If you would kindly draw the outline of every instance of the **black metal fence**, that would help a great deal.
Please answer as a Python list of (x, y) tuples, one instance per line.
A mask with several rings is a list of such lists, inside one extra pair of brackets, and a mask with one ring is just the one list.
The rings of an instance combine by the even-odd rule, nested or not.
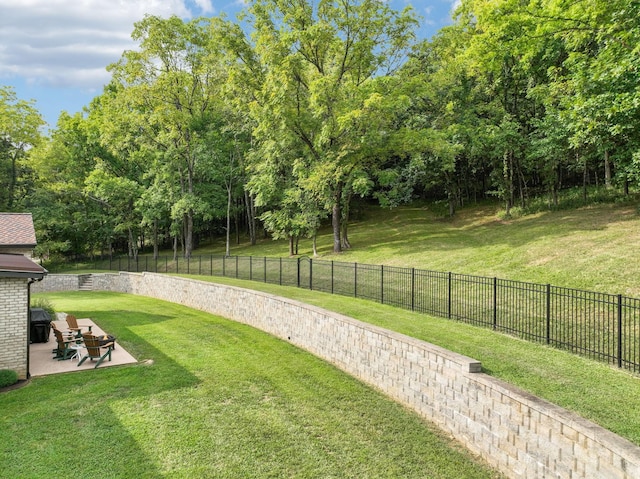
[(124, 257), (98, 261), (91, 264), (90, 268), (134, 272), (151, 271), (155, 272), (221, 276), (297, 287), (366, 299), (407, 309), (490, 328), (528, 340), (543, 343), (602, 361), (636, 372), (640, 371), (640, 299), (554, 286), (493, 278), (399, 267), (320, 260), (306, 257), (292, 258), (252, 257), (208, 255), (175, 260), (171, 257), (140, 257), (136, 260)]

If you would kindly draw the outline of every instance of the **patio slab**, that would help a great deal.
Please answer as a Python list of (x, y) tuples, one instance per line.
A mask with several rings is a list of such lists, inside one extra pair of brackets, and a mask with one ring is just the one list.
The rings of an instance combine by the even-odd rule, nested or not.
[[(29, 367), (31, 377), (41, 376), (60, 373), (84, 371), (94, 369), (96, 362), (88, 359), (79, 367), (77, 359), (58, 360), (53, 358), (52, 350), (56, 348), (56, 341), (53, 332), (51, 330), (49, 341), (45, 343), (34, 343), (30, 344), (30, 360)], [(100, 364), (99, 369), (112, 366), (127, 364), (137, 363), (137, 360), (125, 350), (116, 338), (115, 348), (112, 352), (111, 361), (105, 360)], [(97, 337), (106, 333), (89, 318), (78, 319), (78, 326), (82, 327), (84, 332), (86, 331), (85, 327), (91, 326), (92, 331)], [(58, 319), (53, 321), (60, 330), (66, 330), (67, 326), (66, 321)]]

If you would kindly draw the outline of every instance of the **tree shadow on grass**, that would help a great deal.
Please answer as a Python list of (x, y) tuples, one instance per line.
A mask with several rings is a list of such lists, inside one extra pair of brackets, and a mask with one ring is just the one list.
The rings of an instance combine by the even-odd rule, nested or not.
[(149, 403), (151, 397), (179, 389), (196, 387), (201, 381), (198, 377), (149, 341), (145, 335), (134, 332), (131, 327), (163, 324), (167, 321), (176, 320), (175, 316), (124, 310), (73, 310), (78, 317), (91, 317), (104, 330), (116, 336), (123, 347), (141, 361), (137, 364), (95, 369), (33, 378), (28, 386), (0, 395), (0, 440), (6, 460), (0, 462), (0, 477), (64, 477), (70, 473), (86, 478), (101, 477), (126, 477), (155, 478), (163, 475), (159, 464), (163, 458), (150, 453), (144, 449), (125, 423), (135, 423), (135, 417), (123, 421), (118, 411), (123, 400), (128, 404), (130, 416), (138, 414), (134, 404)]
[[(146, 398), (169, 391), (193, 387), (201, 381), (196, 376), (142, 338), (120, 328), (113, 330), (116, 335), (127, 336), (127, 346), (135, 340), (153, 362), (39, 377), (31, 380), (29, 386), (0, 395), (0, 409), (4, 410), (0, 422), (0, 440), (6, 460), (0, 462), (0, 477), (64, 477), (70, 473), (84, 478), (123, 477), (157, 478), (163, 475), (158, 463), (163, 459), (151, 454), (142, 447), (117, 412), (117, 404), (124, 400), (131, 404), (146, 402)], [(25, 402), (38, 411), (24, 412)]]

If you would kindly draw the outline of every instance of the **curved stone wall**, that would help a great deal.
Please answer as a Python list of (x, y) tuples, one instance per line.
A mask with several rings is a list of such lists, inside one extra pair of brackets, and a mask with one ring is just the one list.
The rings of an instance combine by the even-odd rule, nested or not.
[[(93, 289), (144, 295), (181, 304), (250, 325), (296, 345), (324, 359), (409, 407), (450, 434), (497, 469), (512, 478), (585, 478), (628, 479), (640, 477), (640, 447), (574, 414), (483, 373), (479, 362), (428, 343), (374, 326), (333, 312), (270, 294), (207, 282), (151, 273), (93, 274)], [(48, 275), (33, 291), (59, 290), (58, 286), (72, 281), (56, 282), (55, 275)]]

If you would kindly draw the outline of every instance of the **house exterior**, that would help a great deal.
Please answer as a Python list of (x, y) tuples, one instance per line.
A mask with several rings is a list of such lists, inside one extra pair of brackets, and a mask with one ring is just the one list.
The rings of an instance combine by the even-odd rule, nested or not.
[(29, 319), (30, 287), (32, 283), (43, 279), (47, 272), (43, 267), (31, 260), (32, 249), (36, 246), (35, 234), (31, 214), (0, 213), (0, 369), (10, 369), (17, 372), (19, 379), (27, 379), (29, 375), (29, 334), (30, 328)]

